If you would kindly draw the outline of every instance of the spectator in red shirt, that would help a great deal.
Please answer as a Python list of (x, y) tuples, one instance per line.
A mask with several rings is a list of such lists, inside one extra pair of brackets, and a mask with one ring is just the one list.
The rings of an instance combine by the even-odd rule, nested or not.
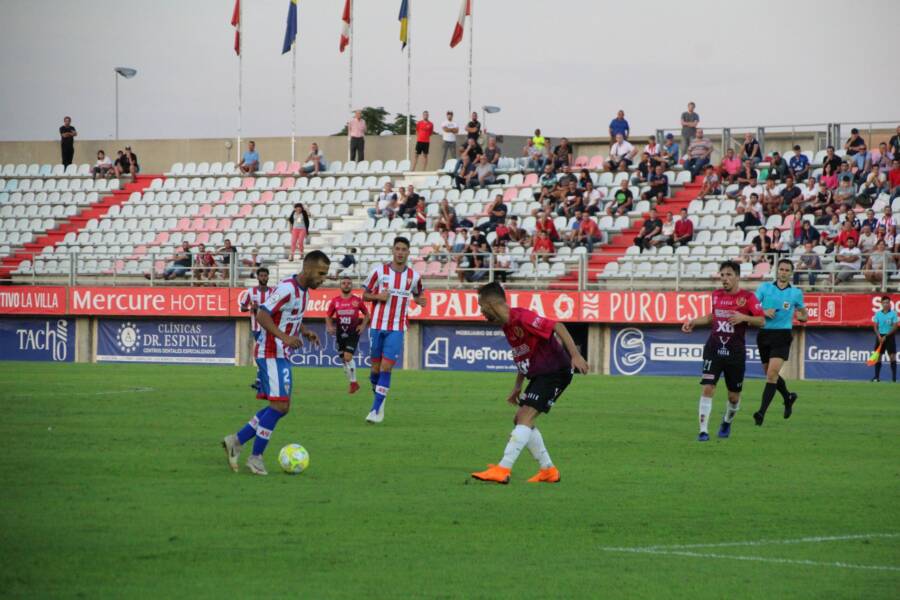
[(195, 256), (194, 273), (194, 278), (201, 281), (205, 278), (210, 281), (215, 278), (217, 263), (212, 253), (206, 249), (205, 244), (199, 244), (197, 252)]
[(553, 221), (547, 213), (543, 213), (539, 215), (536, 225), (536, 232), (539, 233), (546, 232), (548, 235), (550, 240), (554, 242), (559, 241), (560, 239), (558, 232)]
[(546, 230), (543, 230), (539, 232), (532, 249), (532, 263), (536, 263), (536, 260), (551, 256), (555, 253), (555, 247)]
[(888, 175), (888, 179), (890, 191), (890, 197), (891, 201), (900, 196), (900, 159), (894, 158), (892, 162), (892, 168)]
[(843, 248), (847, 247), (847, 240), (852, 238), (857, 246), (859, 242), (859, 233), (853, 226), (851, 219), (846, 219), (842, 225), (839, 233), (836, 239), (836, 246)]
[(416, 136), (415, 157), (412, 168), (415, 172), (421, 155), (423, 158), (423, 169), (427, 168), (428, 157), (430, 145), (430, 138), (434, 130), (434, 125), (429, 119), (429, 112), (424, 110), (422, 120), (416, 124)]
[(574, 236), (574, 241), (581, 245), (586, 246), (588, 254), (593, 253), (594, 244), (603, 243), (603, 233), (600, 229), (597, 223), (586, 211), (582, 216), (579, 227)]
[(673, 234), (672, 245), (675, 247), (686, 245), (692, 240), (694, 231), (693, 223), (688, 217), (688, 212), (686, 208), (682, 208), (680, 212), (680, 219), (675, 223), (674, 236)]

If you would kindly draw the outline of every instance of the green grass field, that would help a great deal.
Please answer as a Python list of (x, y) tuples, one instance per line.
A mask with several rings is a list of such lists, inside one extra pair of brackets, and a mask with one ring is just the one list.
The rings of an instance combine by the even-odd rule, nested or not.
[[(564, 481), (558, 485), (524, 483), (538, 468), (526, 449), (507, 487), (472, 481), (468, 473), (499, 459), (511, 428), (512, 408), (505, 403), (513, 375), (415, 372), (396, 373), (383, 426), (365, 425), (369, 394), (348, 395), (341, 370), (295, 370), (294, 410), (276, 429), (267, 456), (269, 478), (229, 472), (219, 442), (260, 407), (247, 386), (254, 374), (250, 368), (1, 363), (2, 405), (0, 471), (0, 597), (122, 597), (436, 598), (897, 598), (900, 590), (900, 495), (898, 449), (900, 385), (803, 382), (792, 385), (801, 394), (792, 419), (784, 422), (777, 399), (763, 429), (752, 424), (762, 384), (751, 380), (730, 440), (696, 443), (697, 378), (642, 378), (578, 377), (540, 427)], [(311, 469), (299, 476), (282, 475), (275, 464), (278, 448), (290, 442), (303, 443), (312, 455)], [(715, 401), (713, 420), (722, 419), (724, 389)]]

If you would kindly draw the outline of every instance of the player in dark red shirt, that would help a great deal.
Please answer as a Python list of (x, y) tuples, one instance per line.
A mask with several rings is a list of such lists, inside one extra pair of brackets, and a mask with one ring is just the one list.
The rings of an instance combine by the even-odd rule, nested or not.
[[(547, 413), (572, 380), (573, 370), (586, 374), (588, 366), (564, 324), (546, 318), (526, 309), (510, 307), (507, 303), (504, 289), (499, 283), (493, 282), (479, 288), (479, 304), (482, 313), (489, 322), (500, 325), (512, 349), (518, 371), (513, 389), (507, 400), (510, 404), (518, 406), (514, 421), (515, 425), (499, 465), (489, 465), (487, 470), (471, 474), (476, 479), (505, 484), (509, 482), (511, 469), (525, 445), (540, 464), (540, 471), (527, 481), (555, 483), (560, 481), (559, 470), (553, 465), (540, 433), (533, 423), (540, 413)], [(530, 381), (521, 399), (522, 383), (526, 378)]]
[(359, 297), (352, 294), (353, 283), (350, 277), (346, 276), (341, 278), (340, 285), (341, 295), (333, 298), (328, 307), (326, 318), (326, 329), (329, 334), (337, 336), (337, 349), (341, 356), (344, 366), (344, 371), (350, 382), (349, 393), (353, 394), (360, 388), (356, 376), (356, 364), (353, 357), (357, 349), (360, 334), (368, 324), (370, 316), (363, 300)]
[(762, 327), (765, 322), (764, 312), (755, 293), (740, 289), (740, 265), (733, 261), (725, 261), (720, 265), (719, 274), (723, 288), (714, 291), (712, 297), (712, 313), (684, 322), (682, 330), (689, 334), (695, 326), (713, 325), (703, 352), (703, 372), (701, 382), (703, 389), (699, 404), (699, 418), (700, 430), (698, 441), (709, 441), (708, 426), (716, 384), (720, 376), (724, 374), (729, 403), (718, 433), (719, 438), (729, 438), (731, 425), (739, 408), (746, 363), (745, 333), (748, 325)]

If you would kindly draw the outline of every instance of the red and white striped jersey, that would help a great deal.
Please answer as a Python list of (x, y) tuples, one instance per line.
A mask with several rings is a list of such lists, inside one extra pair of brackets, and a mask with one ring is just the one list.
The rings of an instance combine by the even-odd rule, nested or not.
[[(288, 335), (299, 337), (301, 325), (309, 297), (308, 291), (300, 286), (295, 277), (281, 281), (264, 303), (260, 305), (260, 309), (269, 312), (276, 327)], [(256, 358), (287, 358), (292, 350), (284, 345), (282, 341), (261, 327), (256, 349)]]
[(253, 303), (255, 302), (257, 306), (262, 306), (273, 292), (274, 288), (270, 286), (263, 287), (255, 286), (249, 288), (240, 294), (239, 299), (239, 303), (241, 310), (250, 310), (251, 331), (255, 332), (261, 329), (256, 320), (256, 313), (253, 309)]
[(409, 267), (399, 273), (391, 267), (391, 263), (386, 263), (374, 268), (365, 283), (365, 290), (370, 293), (377, 294), (387, 291), (389, 295), (388, 302), (372, 302), (372, 310), (371, 329), (390, 331), (406, 331), (408, 323), (408, 310), (409, 304), (413, 297), (421, 294), (423, 290), (420, 274)]

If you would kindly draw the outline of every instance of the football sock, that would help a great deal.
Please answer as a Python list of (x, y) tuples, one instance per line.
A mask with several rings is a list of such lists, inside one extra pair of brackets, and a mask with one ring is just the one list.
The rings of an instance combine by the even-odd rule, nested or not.
[(727, 403), (725, 414), (723, 420), (727, 423), (732, 423), (736, 415), (740, 408), (740, 399), (738, 402), (733, 404), (730, 402)]
[(248, 442), (248, 441), (256, 436), (257, 431), (260, 419), (268, 408), (267, 406), (256, 413), (245, 426), (240, 429), (236, 434), (239, 441), (242, 445)]
[(356, 366), (355, 359), (351, 359), (348, 363), (345, 364), (345, 372), (346, 372), (350, 382), (357, 382), (356, 370)]
[(781, 395), (785, 401), (788, 399), (790, 393), (787, 387), (784, 379), (779, 375), (778, 379), (776, 383), (777, 387), (777, 390)]
[(369, 378), (372, 387), (373, 393), (378, 383), (380, 373), (376, 372), (370, 371)]
[(875, 363), (874, 367), (875, 369), (875, 377), (876, 379), (880, 379), (880, 375), (882, 366), (881, 361), (879, 356), (879, 361)]
[(895, 383), (897, 379), (897, 364), (895, 361), (891, 361), (890, 366), (892, 374), (892, 379)]
[(512, 468), (520, 453), (528, 443), (532, 433), (532, 429), (525, 425), (517, 425), (511, 433), (509, 441), (504, 451), (504, 455), (499, 464), (501, 467)]
[(372, 411), (378, 412), (380, 409), (388, 393), (390, 385), (391, 375), (391, 371), (382, 371), (379, 376), (375, 389), (374, 399), (372, 407)]
[(701, 433), (708, 433), (708, 423), (712, 408), (712, 403), (713, 399), (703, 396), (701, 396), (699, 403), (699, 424)]
[(284, 414), (272, 408), (267, 408), (259, 420), (256, 437), (254, 441), (253, 451), (253, 455), (262, 455), (266, 448), (270, 437), (278, 421)]
[(764, 389), (761, 403), (759, 411), (760, 413), (765, 414), (775, 395), (777, 388), (777, 384), (773, 383), (767, 382)]
[(553, 466), (553, 463), (543, 441), (542, 435), (538, 429), (535, 428), (531, 430), (531, 434), (527, 443), (528, 448), (535, 460), (539, 462), (540, 468), (545, 469)]

